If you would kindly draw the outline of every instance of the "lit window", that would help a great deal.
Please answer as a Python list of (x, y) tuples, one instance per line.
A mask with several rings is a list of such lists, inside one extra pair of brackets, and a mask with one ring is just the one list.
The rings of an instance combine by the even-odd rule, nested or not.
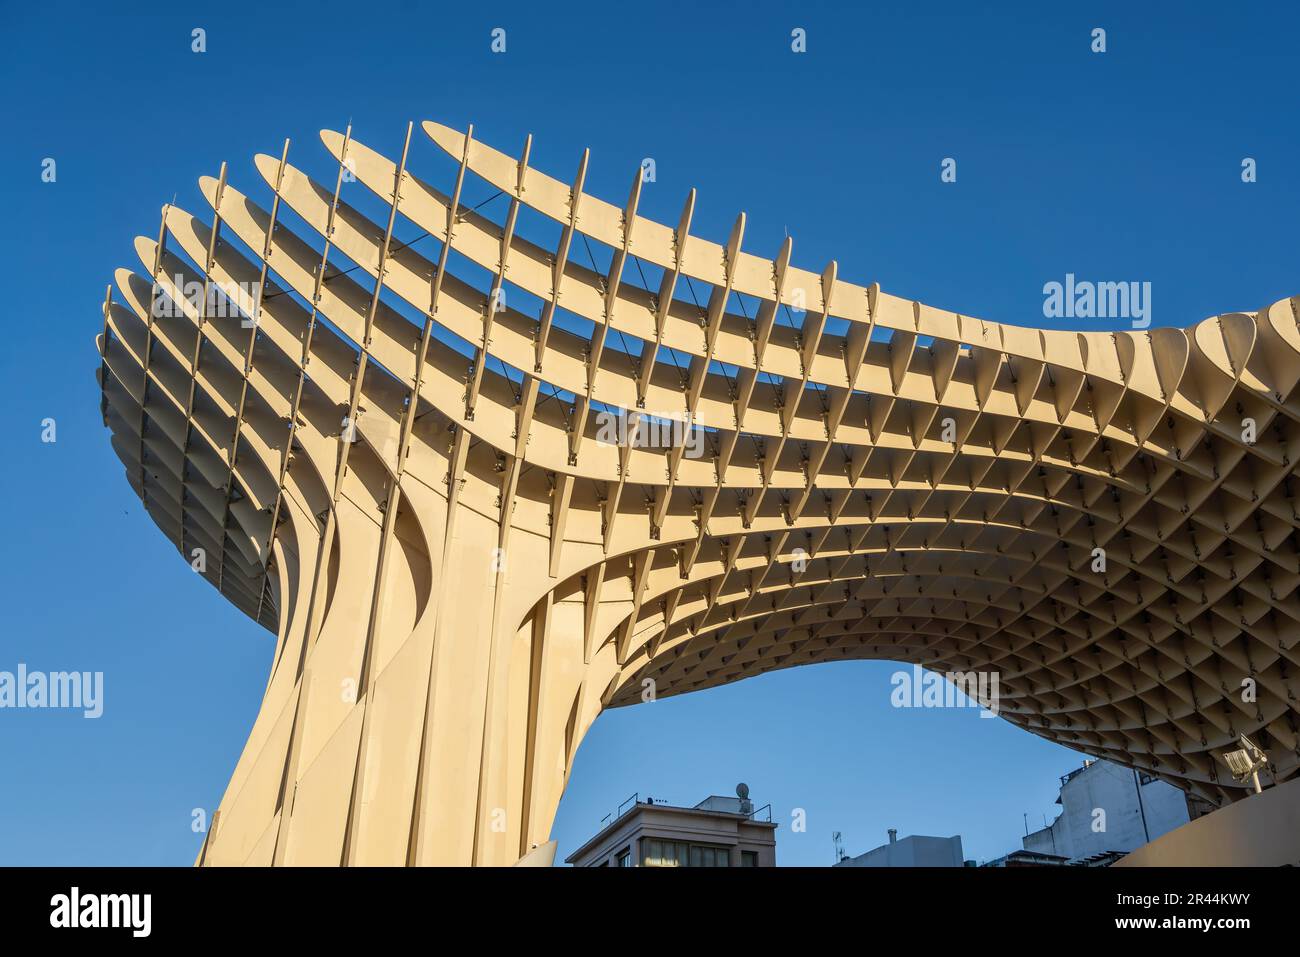
[(651, 867), (730, 867), (730, 849), (726, 847), (690, 844), (685, 842), (643, 839), (641, 844), (642, 856), (642, 866)]
[(689, 844), (680, 842), (645, 839), (642, 843), (642, 865), (648, 867), (683, 867), (689, 865)]

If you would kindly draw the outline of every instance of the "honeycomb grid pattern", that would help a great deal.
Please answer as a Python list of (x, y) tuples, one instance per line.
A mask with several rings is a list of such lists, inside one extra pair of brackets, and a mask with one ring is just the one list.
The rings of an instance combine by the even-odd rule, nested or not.
[[(144, 275), (121, 268), (105, 299), (100, 372), (105, 420), (129, 481), (160, 528), (226, 598), (278, 636), (266, 697), (200, 857), (201, 863), (511, 863), (546, 838), (581, 737), (603, 708), (678, 694), (797, 665), (852, 658), (886, 658), (944, 672), (997, 672), (1002, 716), (1033, 733), (1162, 778), (1218, 806), (1243, 794), (1218, 757), (1245, 732), (1269, 752), (1277, 780), (1297, 772), (1297, 595), (1295, 464), (1300, 438), (1300, 299), (1212, 317), (1187, 328), (1070, 332), (1002, 325), (934, 308), (793, 264), (789, 238), (770, 260), (743, 251), (743, 213), (723, 246), (690, 234), (696, 193), (688, 194), (675, 229), (640, 216), (641, 170), (621, 208), (585, 193), (588, 152), (569, 183), (530, 167), (531, 136), (516, 158), (429, 121), (395, 162), (344, 133), (321, 132), (337, 174), (324, 185), (288, 162), (289, 149), (254, 160), (270, 199), (262, 205), (219, 176), (200, 180), (210, 221), (165, 206), (157, 238), (135, 240)], [(704, 455), (601, 441), (600, 418), (612, 415), (686, 419), (702, 430)], [(407, 162), (441, 153), (450, 193), (419, 179)], [(547, 230), (559, 239), (542, 246), (524, 237)]]

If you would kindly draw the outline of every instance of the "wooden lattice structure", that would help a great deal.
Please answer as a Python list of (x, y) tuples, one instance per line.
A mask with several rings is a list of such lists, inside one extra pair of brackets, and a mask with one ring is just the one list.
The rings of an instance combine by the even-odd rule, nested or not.
[[(784, 667), (849, 658), (880, 658), (1000, 676), (1001, 716), (1038, 735), (1152, 773), (1218, 805), (1242, 794), (1217, 756), (1245, 732), (1270, 753), (1279, 779), (1296, 773), (1300, 603), (1295, 470), (1300, 434), (1298, 299), (1177, 328), (1078, 333), (1002, 325), (936, 309), (793, 264), (788, 238), (772, 260), (744, 252), (743, 214), (723, 246), (690, 234), (696, 194), (688, 195), (675, 229), (640, 216), (641, 169), (622, 208), (584, 193), (587, 153), (569, 183), (528, 166), (531, 138), (514, 158), (431, 121), (422, 130), (447, 157), (445, 193), (413, 174), (415, 153), (435, 168), (435, 150), (409, 130), (397, 163), (342, 133), (321, 133), (337, 172), (322, 185), (279, 155), (255, 159), (271, 198), (259, 202), (219, 177), (200, 180), (212, 222), (167, 205), (157, 238), (135, 241), (144, 275), (120, 269), (105, 301), (101, 376), (105, 420), (132, 486), (163, 531), (224, 596), (279, 637), (264, 702), (203, 849), (203, 863), (511, 863), (546, 838), (578, 744), (601, 709), (710, 687)], [(602, 415), (689, 417), (704, 444), (643, 447), (600, 439)], [(545, 248), (524, 237), (530, 231), (559, 237)]]

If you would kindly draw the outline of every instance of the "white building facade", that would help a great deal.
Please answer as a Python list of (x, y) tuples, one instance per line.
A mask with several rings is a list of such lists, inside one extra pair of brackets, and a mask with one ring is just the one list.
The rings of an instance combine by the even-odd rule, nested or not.
[(1186, 796), (1183, 791), (1142, 772), (1105, 761), (1091, 761), (1064, 777), (1057, 803), (1061, 805), (1061, 813), (1051, 825), (1026, 835), (1022, 842), (1025, 850), (1077, 859), (1110, 851), (1131, 851), (1188, 822), (1190, 818)]

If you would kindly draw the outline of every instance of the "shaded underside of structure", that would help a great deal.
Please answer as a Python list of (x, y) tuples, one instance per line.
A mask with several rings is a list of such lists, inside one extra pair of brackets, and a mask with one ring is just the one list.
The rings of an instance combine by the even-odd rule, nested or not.
[[(645, 179), (639, 167), (622, 208), (586, 194), (587, 153), (570, 183), (530, 167), (531, 137), (514, 157), (429, 121), (393, 161), (343, 133), (322, 132), (331, 172), (321, 183), (280, 156), (257, 156), (261, 200), (217, 176), (199, 181), (211, 211), (200, 217), (167, 205), (157, 238), (137, 238), (138, 270), (120, 269), (104, 303), (101, 377), (104, 416), (132, 487), (184, 557), (232, 602), (278, 636), (265, 698), (200, 856), (203, 864), (508, 864), (546, 839), (580, 739), (603, 708), (702, 689), (792, 665), (873, 657), (999, 675), (1001, 716), (1048, 739), (1143, 770), (1221, 805), (1242, 794), (1217, 758), (1245, 732), (1272, 755), (1279, 779), (1296, 774), (1300, 559), (1295, 548), (1300, 360), (1297, 299), (1176, 328), (1079, 333), (1001, 325), (934, 308), (792, 264), (788, 238), (772, 260), (743, 251), (743, 214), (723, 246), (691, 235), (693, 190), (674, 229), (637, 214)], [(689, 420), (702, 444), (611, 442), (601, 427), (622, 416)], [(416, 176), (417, 156), (444, 189)]]

